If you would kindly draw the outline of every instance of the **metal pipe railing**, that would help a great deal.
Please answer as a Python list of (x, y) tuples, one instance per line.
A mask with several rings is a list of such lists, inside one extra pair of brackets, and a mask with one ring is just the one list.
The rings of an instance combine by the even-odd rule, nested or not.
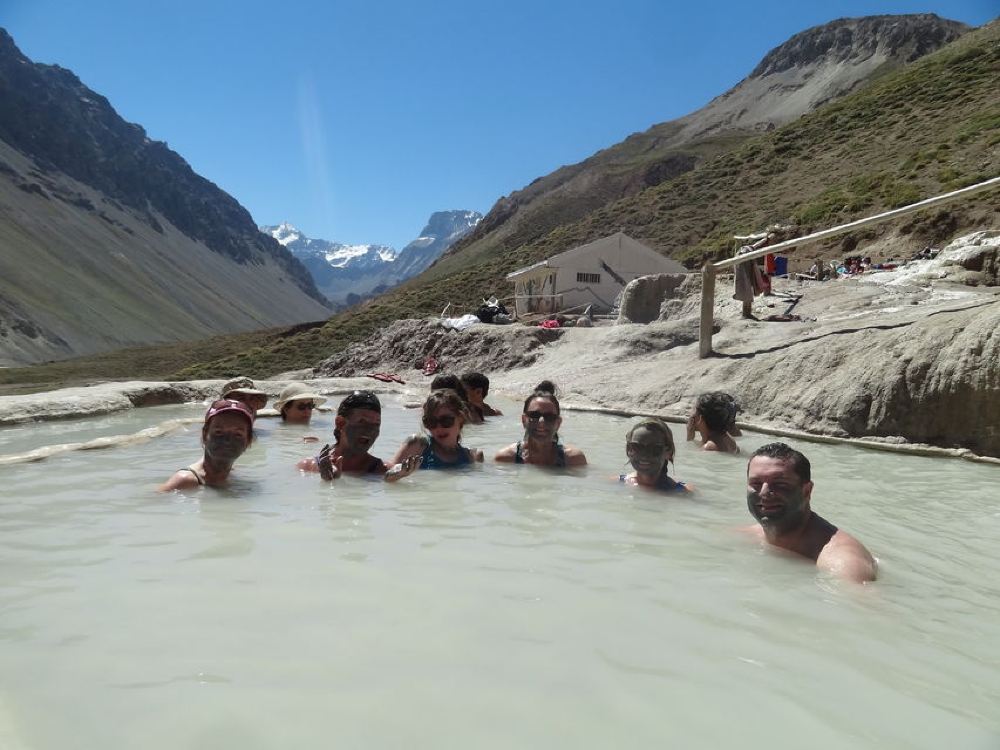
[(976, 184), (892, 210), (800, 237), (784, 241), (741, 255), (715, 263), (706, 263), (702, 270), (703, 277), (699, 342), (699, 358), (705, 358), (711, 354), (714, 317), (715, 280), (718, 271), (789, 248), (796, 248), (853, 231), (860, 228), (884, 222), (928, 208), (946, 203), (1000, 186), (1000, 176)]

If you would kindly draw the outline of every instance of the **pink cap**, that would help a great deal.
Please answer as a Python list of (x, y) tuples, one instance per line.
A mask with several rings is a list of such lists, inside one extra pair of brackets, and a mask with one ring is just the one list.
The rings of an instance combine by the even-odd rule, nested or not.
[(246, 417), (252, 428), (254, 421), (254, 414), (246, 405), (239, 401), (228, 399), (220, 399), (213, 402), (206, 413), (205, 418), (206, 426), (212, 418), (219, 414), (229, 412), (236, 412)]

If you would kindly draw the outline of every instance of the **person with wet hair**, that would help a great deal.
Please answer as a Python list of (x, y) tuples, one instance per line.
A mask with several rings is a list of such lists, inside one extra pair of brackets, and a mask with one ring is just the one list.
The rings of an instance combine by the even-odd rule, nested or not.
[(177, 472), (158, 488), (160, 492), (191, 489), (201, 486), (222, 487), (226, 485), (234, 463), (252, 443), (254, 416), (250, 408), (238, 400), (221, 399), (212, 403), (205, 415), (201, 436), (203, 455), (201, 460)]
[(427, 433), (412, 435), (406, 439), (391, 461), (385, 479), (392, 482), (410, 475), (418, 469), (448, 469), (459, 468), (483, 461), (482, 451), (461, 446), (461, 431), (468, 418), (467, 405), (457, 392), (449, 388), (432, 391), (422, 407), (422, 424)]
[(674, 460), (675, 448), (672, 433), (667, 424), (658, 419), (650, 418), (642, 421), (633, 426), (626, 435), (626, 455), (634, 470), (632, 473), (619, 475), (619, 481), (623, 483), (668, 492), (682, 492), (691, 491), (690, 487), (670, 477), (668, 473), (669, 463)]
[(461, 379), (457, 375), (451, 374), (439, 374), (431, 381), (431, 391), (447, 389), (455, 391), (466, 405), (467, 418), (466, 422), (472, 424), (482, 424), (484, 421), (484, 416), (481, 410), (473, 405), (470, 401), (468, 393)]
[(461, 381), (465, 388), (469, 404), (480, 412), (483, 417), (496, 416), (501, 416), (502, 412), (488, 404), (484, 400), (489, 391), (490, 381), (486, 375), (476, 372), (471, 372), (461, 375)]
[(687, 440), (695, 440), (696, 432), (700, 435), (702, 450), (739, 454), (740, 448), (728, 432), (729, 427), (734, 426), (737, 409), (735, 399), (728, 394), (720, 392), (704, 393), (698, 397), (695, 407), (687, 423)]
[(315, 457), (303, 459), (296, 465), (301, 471), (318, 472), (323, 480), (333, 480), (343, 473), (358, 474), (383, 474), (387, 471), (384, 462), (369, 452), (380, 434), (381, 418), (381, 404), (375, 392), (358, 390), (346, 396), (339, 404), (334, 421), (334, 445), (326, 444)]
[(558, 433), (562, 420), (555, 386), (551, 381), (545, 380), (538, 384), (532, 393), (525, 400), (521, 419), (524, 435), (521, 440), (500, 450), (494, 457), (494, 461), (549, 466), (561, 468), (587, 465), (586, 455), (579, 448), (561, 443)]
[(877, 575), (877, 564), (868, 550), (855, 538), (818, 515), (811, 508), (811, 497), (814, 485), (811, 479), (811, 465), (803, 454), (784, 443), (778, 442), (761, 446), (751, 455), (747, 470), (747, 506), (757, 524), (748, 530), (767, 544), (812, 559), (817, 567), (844, 579), (859, 582), (874, 581)]

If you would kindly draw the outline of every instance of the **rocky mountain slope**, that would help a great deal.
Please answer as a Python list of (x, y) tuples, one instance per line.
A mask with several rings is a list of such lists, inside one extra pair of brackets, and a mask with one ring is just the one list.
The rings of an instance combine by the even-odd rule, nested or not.
[(954, 41), (970, 28), (963, 24), (927, 14), (842, 19), (803, 31), (768, 53), (746, 79), (702, 108), (677, 120), (658, 124), (575, 165), (565, 166), (498, 201), (474, 232), (452, 249), (451, 253), (466, 252), (478, 257), (520, 246), (615, 201), (680, 176), (706, 160), (733, 149), (753, 133), (771, 130), (857, 89), (869, 81)]
[(442, 211), (433, 213), (419, 237), (399, 251), (388, 246), (369, 244), (351, 245), (308, 237), (289, 223), (261, 227), (261, 231), (271, 236), (288, 249), (309, 271), (319, 290), (334, 304), (342, 306), (354, 305), (366, 298), (379, 294), (420, 273), (433, 263), (448, 247), (472, 230), (483, 216), (476, 211)]
[[(747, 138), (736, 148), (698, 163), (693, 170), (598, 208), (531, 241), (519, 244), (460, 242), (425, 273), (360, 308), (334, 317), (326, 326), (255, 351), (185, 370), (186, 377), (245, 370), (263, 375), (311, 365), (397, 319), (439, 312), (447, 301), (474, 310), (483, 295), (510, 295), (505, 273), (618, 230), (694, 265), (732, 251), (732, 234), (757, 229), (777, 221), (798, 221), (804, 231), (855, 219), (1000, 174), (1000, 108), (996, 96), (996, 81), (1000, 79), (1000, 21), (965, 34), (941, 49), (879, 76), (867, 85), (788, 124)], [(930, 242), (944, 242), (963, 232), (1000, 224), (995, 194), (984, 194), (957, 205), (845, 237), (816, 251), (834, 258), (876, 238), (901, 253)]]
[(72, 73), (57, 66), (35, 64), (22, 55), (7, 32), (0, 33), (0, 365), (31, 362), (102, 351), (135, 344), (197, 338), (220, 332), (245, 330), (326, 318), (330, 310), (304, 267), (276, 241), (260, 234), (247, 211), (236, 200), (199, 175), (164, 143), (149, 140), (143, 129), (120, 118), (106, 99), (85, 86)]

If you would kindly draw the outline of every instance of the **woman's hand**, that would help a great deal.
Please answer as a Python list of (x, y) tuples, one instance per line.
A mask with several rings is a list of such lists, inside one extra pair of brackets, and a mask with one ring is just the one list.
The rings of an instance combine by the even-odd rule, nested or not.
[(332, 457), (333, 446), (326, 444), (318, 455), (316, 460), (320, 475), (322, 479), (329, 481), (337, 478), (341, 475), (342, 457)]
[(406, 458), (401, 462), (394, 465), (385, 473), (385, 480), (391, 482), (396, 481), (410, 475), (419, 467), (422, 457), (419, 455), (414, 455)]
[(686, 424), (687, 435), (686, 437), (687, 441), (691, 441), (695, 439), (695, 435), (697, 422), (697, 413), (693, 411)]

